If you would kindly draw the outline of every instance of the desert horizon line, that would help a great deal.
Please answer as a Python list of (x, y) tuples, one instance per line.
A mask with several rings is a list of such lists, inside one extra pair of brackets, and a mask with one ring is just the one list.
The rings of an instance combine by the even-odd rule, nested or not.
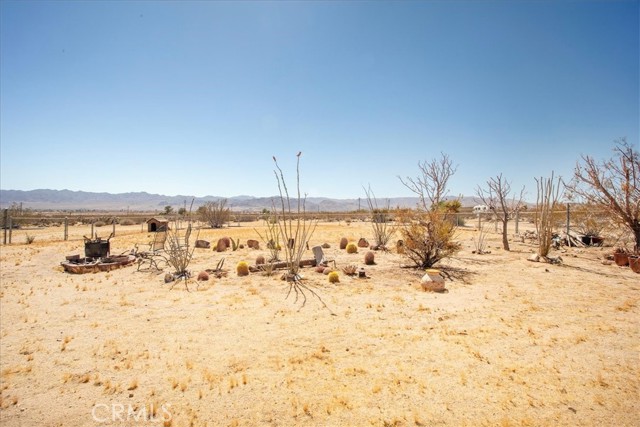
[[(122, 192), (100, 191), (77, 190), (44, 188), (36, 188), (28, 190), (16, 189), (10, 189), (0, 188), (0, 192), (20, 192), (24, 193), (44, 191), (57, 192), (83, 193), (88, 194), (103, 194), (117, 196), (121, 195), (142, 194), (152, 196), (171, 197), (169, 198), (183, 197), (201, 199), (211, 198), (220, 199), (228, 199), (249, 198), (256, 199), (279, 198), (279, 194), (267, 195), (261, 195), (241, 194), (230, 196), (226, 196), (210, 194), (202, 196), (190, 194), (166, 194), (147, 191), (143, 190)], [(338, 200), (350, 200), (367, 199), (366, 195), (358, 196), (345, 197), (321, 195), (314, 195), (306, 194), (307, 198), (329, 199)], [(375, 196), (376, 200), (393, 199), (418, 199), (418, 196), (412, 195), (391, 195), (393, 196), (386, 195), (384, 196)], [(445, 196), (447, 200), (459, 198), (478, 198), (475, 195), (469, 196), (462, 194), (453, 195), (452, 193)]]

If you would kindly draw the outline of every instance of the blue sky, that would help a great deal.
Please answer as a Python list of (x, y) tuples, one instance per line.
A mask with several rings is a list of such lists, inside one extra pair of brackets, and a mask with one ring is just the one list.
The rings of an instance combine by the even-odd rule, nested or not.
[(535, 178), (555, 173), (569, 178), (580, 154), (610, 157), (614, 139), (624, 137), (639, 146), (639, 1), (268, 2), (124, 2), (2, 1), (0, 5), (0, 188), (24, 190), (47, 188), (119, 193), (138, 190), (169, 195), (269, 196), (277, 193), (272, 156), (276, 156), (294, 187), (296, 153), (301, 150), (301, 188), (310, 196), (353, 198), (364, 196), (363, 186), (370, 185), (378, 197), (413, 195), (397, 178), (418, 175), (417, 163), (447, 153), (459, 167), (450, 184), (450, 193), (470, 196), (491, 177), (501, 173), (518, 189), (525, 185), (530, 198), (535, 199)]

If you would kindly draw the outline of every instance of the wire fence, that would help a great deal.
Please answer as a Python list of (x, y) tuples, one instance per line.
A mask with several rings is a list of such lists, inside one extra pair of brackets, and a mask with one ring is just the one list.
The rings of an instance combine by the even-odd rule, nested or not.
[[(39, 240), (55, 241), (78, 240), (87, 237), (141, 233), (154, 231), (150, 224), (155, 220), (165, 221), (180, 229), (186, 226), (188, 218), (183, 216), (139, 214), (116, 215), (92, 214), (71, 214), (63, 216), (49, 215), (12, 215), (12, 210), (6, 209), (2, 213), (2, 244), (11, 244), (15, 239), (17, 243), (25, 242), (16, 240), (14, 234), (19, 233), (25, 239), (31, 231), (46, 230), (46, 235), (38, 236)], [(601, 210), (572, 209), (569, 204), (564, 209), (554, 211), (555, 228), (568, 234), (572, 228), (579, 234), (597, 236), (606, 225), (611, 222), (606, 212)], [(462, 212), (447, 214), (457, 226), (484, 229), (491, 226), (495, 232), (500, 232), (502, 221), (491, 212), (473, 212), (469, 210)], [(323, 222), (354, 222), (358, 221), (371, 222), (381, 214), (363, 210), (355, 212), (308, 212), (304, 214), (307, 218)], [(535, 227), (536, 211), (520, 211), (512, 214), (509, 219), (509, 226), (511, 230), (515, 229), (515, 234), (519, 234), (523, 225), (529, 229)], [(244, 223), (268, 220), (268, 214), (254, 213), (232, 212), (227, 226), (240, 226)], [(394, 211), (390, 211), (384, 214), (389, 221), (394, 221)]]

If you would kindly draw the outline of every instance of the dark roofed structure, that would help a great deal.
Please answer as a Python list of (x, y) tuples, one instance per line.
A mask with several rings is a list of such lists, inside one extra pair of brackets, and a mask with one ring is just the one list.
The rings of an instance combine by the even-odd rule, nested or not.
[(168, 230), (168, 223), (169, 221), (167, 219), (157, 218), (154, 217), (146, 221), (148, 228), (148, 232), (163, 232)]

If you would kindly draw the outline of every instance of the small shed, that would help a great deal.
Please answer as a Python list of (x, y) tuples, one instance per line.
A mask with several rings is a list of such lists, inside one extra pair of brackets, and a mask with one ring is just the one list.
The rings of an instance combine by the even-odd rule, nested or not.
[(152, 218), (146, 221), (148, 228), (148, 232), (160, 232), (167, 231), (169, 227), (168, 226), (168, 221), (167, 219), (157, 218)]

